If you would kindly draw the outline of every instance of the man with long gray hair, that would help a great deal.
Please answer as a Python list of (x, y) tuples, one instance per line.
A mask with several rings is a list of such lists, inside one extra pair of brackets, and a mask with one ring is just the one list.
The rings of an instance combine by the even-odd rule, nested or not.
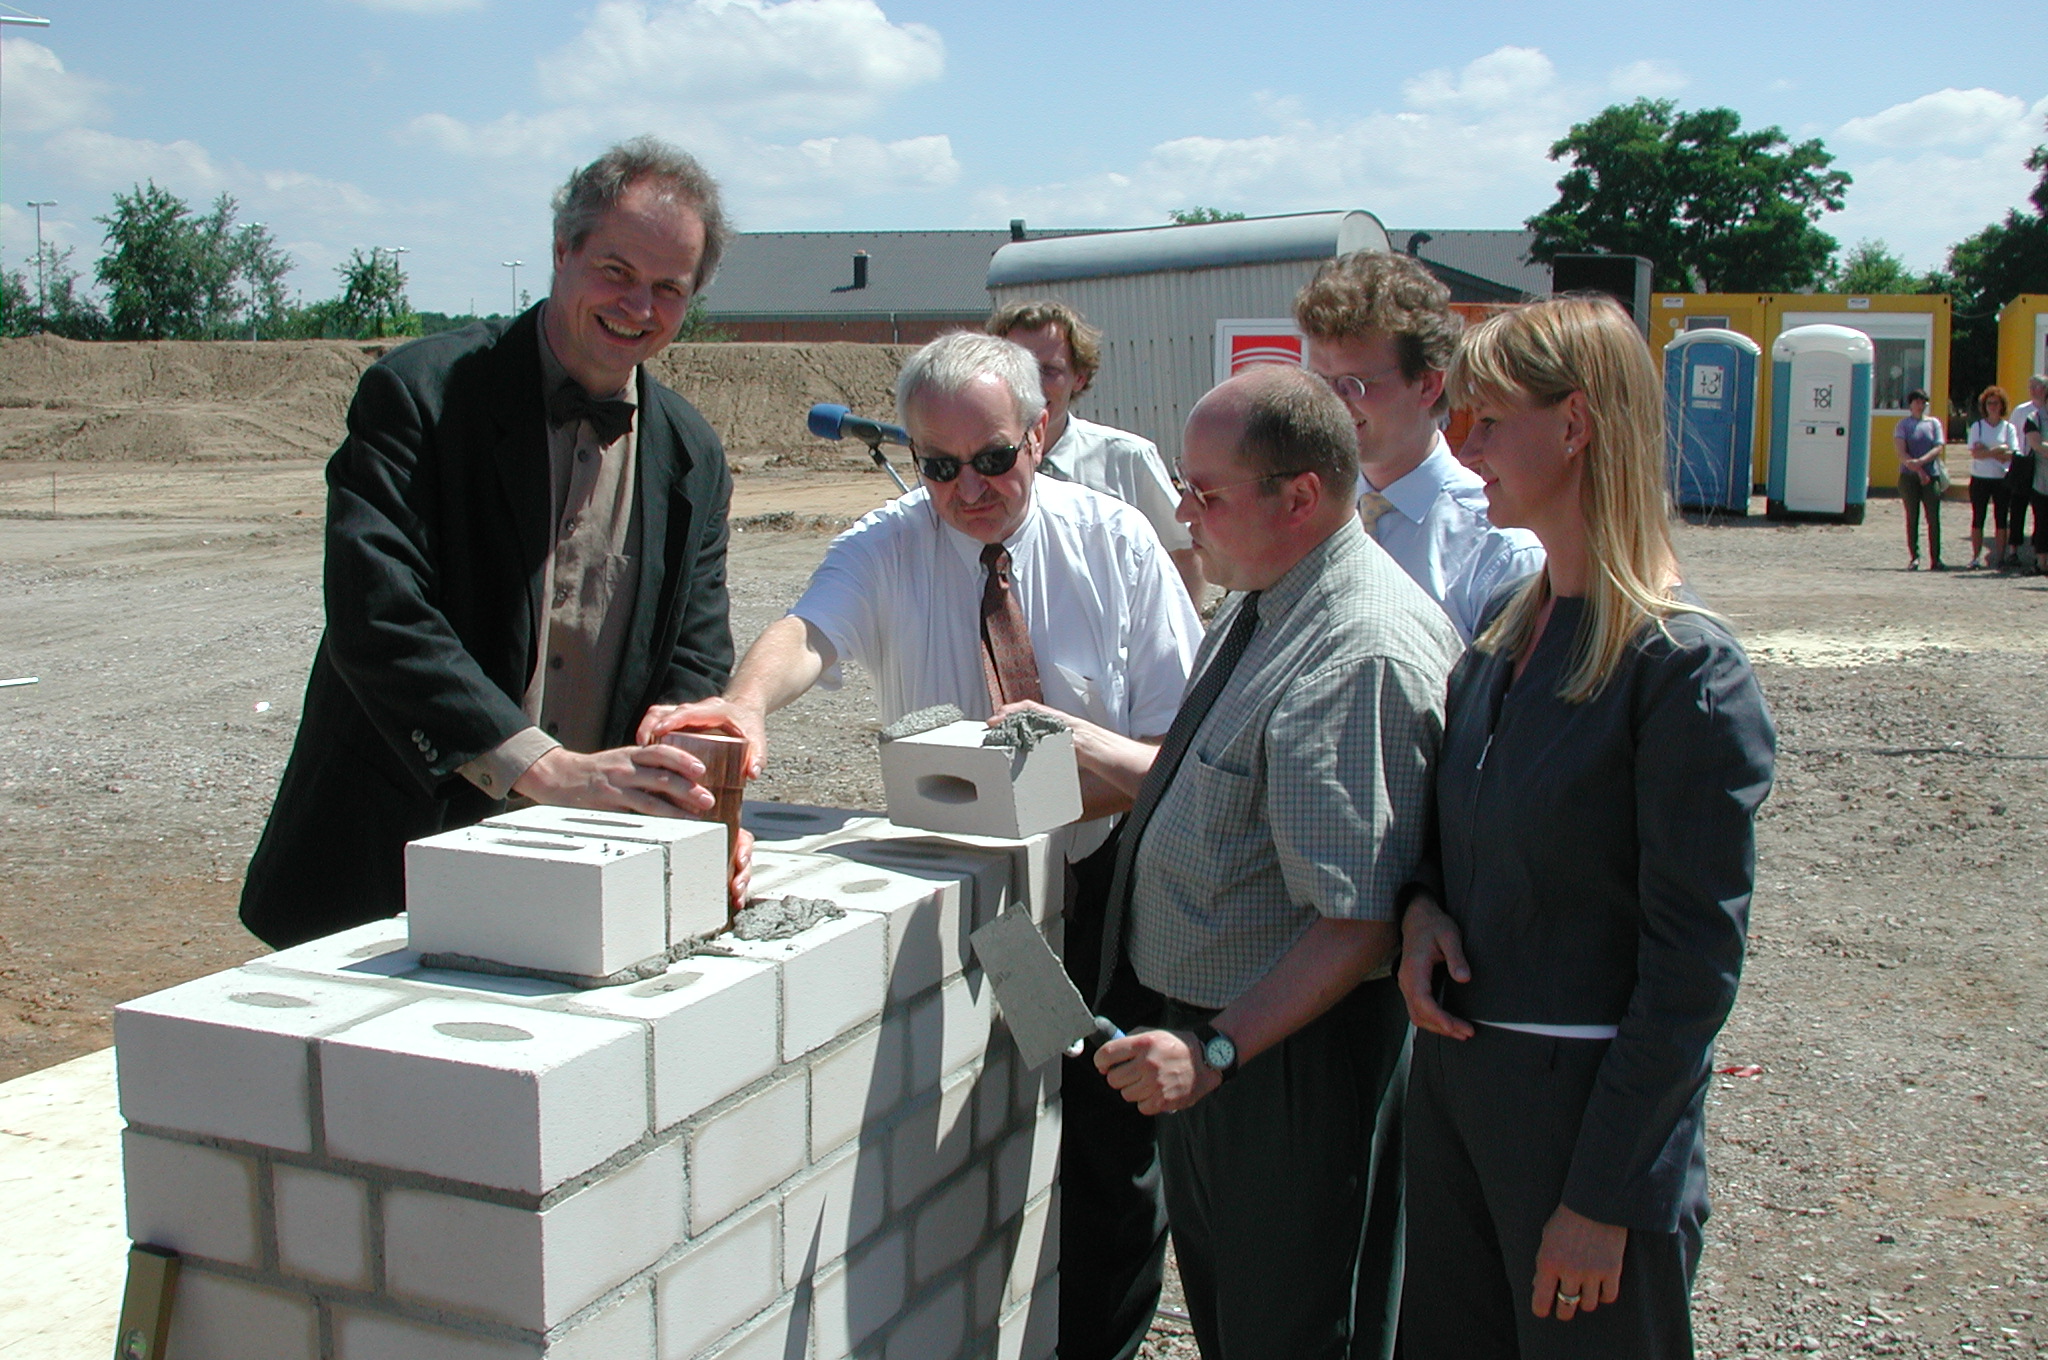
[[(1039, 703), (1134, 744), (1159, 741), (1179, 703), (1202, 627), (1157, 535), (1139, 510), (1085, 486), (1038, 475), (1048, 424), (1037, 359), (1008, 339), (962, 332), (940, 337), (912, 355), (899, 376), (896, 399), (923, 485), (866, 516), (833, 542), (801, 598), (750, 647), (722, 700), (684, 705), (642, 727), (647, 738), (678, 728), (733, 725), (748, 734), (757, 754), (766, 748), (766, 717), (819, 683), (836, 686), (841, 662), (855, 660), (873, 677), (883, 723), (944, 703), (980, 718), (1010, 704)], [(1060, 1339), (1063, 1360), (1128, 1360), (1142, 1342), (1159, 1294), (1166, 1230), (1151, 1125), (1078, 1059), (1070, 1060), (1063, 1084)], [(1068, 973), (1090, 987), (1116, 841), (1105, 807), (1128, 799), (1083, 778), (1084, 821), (1070, 841), (1065, 940)], [(1125, 1027), (1147, 1018), (1144, 998), (1116, 997), (1102, 1010)]]
[(572, 176), (556, 197), (551, 296), (512, 321), (483, 323), (402, 346), (364, 372), (347, 417), (347, 435), (327, 467), (326, 626), (308, 684), (296, 744), (245, 882), (241, 918), (265, 942), (279, 948), (403, 910), (405, 842), (482, 819), (515, 794), (535, 802), (666, 815), (700, 814), (712, 805), (700, 762), (673, 747), (637, 745), (633, 731), (648, 707), (715, 694), (731, 668), (724, 557), (730, 480), (718, 438), (695, 410), (643, 368), (676, 335), (694, 295), (710, 280), (729, 234), (716, 185), (692, 157), (646, 136), (617, 146)]

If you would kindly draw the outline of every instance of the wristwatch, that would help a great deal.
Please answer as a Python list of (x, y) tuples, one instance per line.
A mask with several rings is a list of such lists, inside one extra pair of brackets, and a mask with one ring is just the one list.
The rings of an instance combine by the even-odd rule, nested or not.
[(1227, 1082), (1236, 1074), (1238, 1066), (1238, 1052), (1234, 1041), (1206, 1021), (1193, 1027), (1192, 1032), (1200, 1045), (1204, 1063), (1218, 1074), (1222, 1081)]

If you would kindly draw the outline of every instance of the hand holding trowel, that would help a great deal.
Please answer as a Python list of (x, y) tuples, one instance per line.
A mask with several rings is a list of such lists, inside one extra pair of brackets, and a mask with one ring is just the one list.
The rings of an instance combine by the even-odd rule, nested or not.
[(1124, 1035), (1111, 1021), (1092, 1014), (1025, 908), (1016, 905), (971, 934), (970, 941), (992, 987), (1027, 1070), (1034, 1069), (1061, 1055), (1077, 1056), (1091, 1037), (1106, 1042)]

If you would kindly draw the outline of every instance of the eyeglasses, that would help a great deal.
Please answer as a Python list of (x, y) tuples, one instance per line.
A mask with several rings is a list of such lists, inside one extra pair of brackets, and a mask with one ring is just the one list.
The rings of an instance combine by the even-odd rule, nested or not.
[[(964, 461), (982, 476), (990, 478), (1000, 476), (1010, 471), (1016, 463), (1020, 450), (1018, 445), (1010, 444), (984, 449)], [(963, 469), (963, 460), (950, 455), (923, 455), (913, 442), (910, 448), (924, 478), (932, 482), (949, 483), (957, 479)]]
[(1211, 503), (1220, 497), (1222, 493), (1242, 486), (1278, 480), (1301, 475), (1313, 469), (1303, 469), (1271, 473), (1253, 477), (1219, 487), (1205, 490), (1186, 480), (1176, 464), (1171, 474), (1172, 484), (1180, 494), (1193, 499), (1198, 509), (1205, 512), (1210, 508)]
[(1397, 365), (1364, 377), (1348, 374), (1333, 376), (1317, 374), (1340, 399), (1348, 403), (1363, 401), (1373, 387), (1400, 371)]

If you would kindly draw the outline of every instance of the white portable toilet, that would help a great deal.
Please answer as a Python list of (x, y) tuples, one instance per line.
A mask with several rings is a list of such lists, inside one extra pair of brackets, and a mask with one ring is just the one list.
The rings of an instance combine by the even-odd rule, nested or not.
[(1767, 479), (1766, 510), (1768, 518), (1825, 518), (1853, 524), (1863, 522), (1868, 492), (1873, 343), (1863, 332), (1844, 326), (1815, 323), (1784, 331), (1773, 344), (1771, 448)]

